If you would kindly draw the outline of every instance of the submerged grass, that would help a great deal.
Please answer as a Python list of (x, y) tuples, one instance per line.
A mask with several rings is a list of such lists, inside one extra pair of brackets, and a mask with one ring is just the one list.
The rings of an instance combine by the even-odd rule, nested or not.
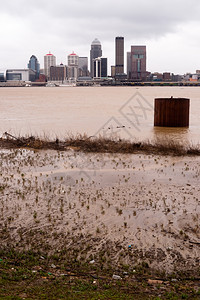
[(20, 148), (45, 149), (59, 150), (63, 151), (72, 148), (77, 151), (87, 152), (102, 153), (119, 153), (130, 154), (139, 153), (150, 154), (163, 155), (184, 156), (191, 155), (196, 156), (200, 156), (200, 149), (199, 145), (194, 146), (192, 145), (186, 146), (181, 143), (171, 140), (157, 140), (153, 142), (147, 141), (140, 142), (136, 141), (132, 141), (121, 139), (116, 139), (108, 138), (100, 136), (98, 137), (92, 136), (88, 137), (86, 134), (82, 135), (73, 136), (69, 136), (65, 139), (61, 141), (57, 138), (53, 140), (51, 140), (47, 137), (42, 138), (33, 136), (21, 137), (15, 137), (11, 135), (6, 132), (2, 138), (0, 138), (0, 148)]

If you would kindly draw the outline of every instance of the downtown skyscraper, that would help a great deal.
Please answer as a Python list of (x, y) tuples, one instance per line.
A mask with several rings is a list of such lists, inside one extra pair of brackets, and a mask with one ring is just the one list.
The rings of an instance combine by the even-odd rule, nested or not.
[(94, 76), (93, 72), (94, 74), (93, 67), (93, 60), (97, 58), (102, 56), (102, 52), (101, 45), (100, 41), (96, 38), (95, 38), (91, 45), (90, 56), (90, 76), (92, 77)]
[(130, 77), (134, 80), (145, 81), (147, 76), (146, 65), (146, 46), (134, 45), (135, 46), (131, 46), (130, 64), (131, 68)]
[(68, 63), (68, 77), (72, 80), (77, 80), (78, 76), (78, 70), (79, 60), (79, 56), (73, 52), (67, 57)]
[(50, 52), (44, 56), (44, 73), (48, 80), (50, 79), (50, 67), (52, 66), (56, 66), (56, 57), (52, 54)]
[(30, 58), (28, 65), (27, 65), (29, 69), (31, 69), (35, 71), (36, 72), (36, 76), (37, 80), (39, 78), (40, 70), (40, 65), (36, 56), (34, 55), (33, 54)]
[(123, 74), (124, 72), (124, 37), (116, 37), (115, 40), (115, 75)]

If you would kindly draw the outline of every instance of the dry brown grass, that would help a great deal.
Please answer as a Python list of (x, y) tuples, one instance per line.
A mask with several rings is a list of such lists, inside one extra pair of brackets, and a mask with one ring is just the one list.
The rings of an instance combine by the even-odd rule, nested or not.
[(149, 141), (139, 142), (132, 142), (128, 140), (116, 139), (111, 139), (103, 137), (97, 137), (93, 136), (89, 137), (86, 135), (68, 136), (65, 140), (61, 141), (59, 139), (51, 140), (46, 136), (42, 138), (33, 136), (27, 137), (14, 137), (11, 135), (6, 133), (4, 137), (0, 138), (0, 148), (20, 148), (45, 149), (50, 149), (63, 151), (67, 150), (71, 148), (77, 151), (100, 153), (121, 153), (128, 154), (139, 153), (150, 154), (165, 155), (182, 156), (191, 155), (196, 156), (200, 155), (200, 149), (199, 145), (193, 146), (192, 145), (186, 146), (180, 143), (175, 142), (170, 140), (150, 142)]

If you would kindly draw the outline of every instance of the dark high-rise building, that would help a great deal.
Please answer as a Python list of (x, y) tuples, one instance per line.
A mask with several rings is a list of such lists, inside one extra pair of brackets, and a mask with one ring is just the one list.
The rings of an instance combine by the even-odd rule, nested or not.
[(127, 52), (127, 78), (130, 79), (131, 77), (131, 52)]
[(28, 68), (34, 70), (36, 73), (36, 79), (40, 78), (39, 77), (40, 71), (40, 65), (36, 56), (34, 55), (33, 54), (30, 58), (28, 65)]
[(78, 75), (79, 77), (83, 77), (88, 76), (88, 57), (79, 57), (78, 66)]
[(147, 76), (146, 65), (146, 46), (131, 46), (131, 79), (135, 80), (144, 81), (145, 81)]
[(91, 45), (90, 56), (90, 75), (93, 76), (93, 59), (97, 58), (102, 56), (102, 52), (101, 45), (100, 41), (96, 38), (95, 39), (92, 43)]
[(123, 74), (124, 72), (124, 37), (116, 37), (115, 40), (115, 71), (116, 74)]
[(107, 58), (103, 58), (102, 56), (101, 61), (101, 77), (107, 77)]

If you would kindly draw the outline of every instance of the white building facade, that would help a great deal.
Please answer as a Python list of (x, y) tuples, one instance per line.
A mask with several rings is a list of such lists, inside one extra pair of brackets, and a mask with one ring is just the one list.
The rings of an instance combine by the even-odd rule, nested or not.
[(48, 81), (50, 78), (50, 67), (52, 66), (56, 66), (56, 58), (53, 54), (49, 53), (45, 55), (44, 58), (44, 73), (46, 76)]
[(94, 59), (93, 60), (93, 69), (92, 67), (93, 72), (92, 77), (96, 79), (100, 79), (101, 77), (101, 58), (99, 57)]
[(78, 70), (79, 60), (79, 56), (73, 52), (69, 55), (68, 56), (68, 79), (76, 81), (78, 77)]

